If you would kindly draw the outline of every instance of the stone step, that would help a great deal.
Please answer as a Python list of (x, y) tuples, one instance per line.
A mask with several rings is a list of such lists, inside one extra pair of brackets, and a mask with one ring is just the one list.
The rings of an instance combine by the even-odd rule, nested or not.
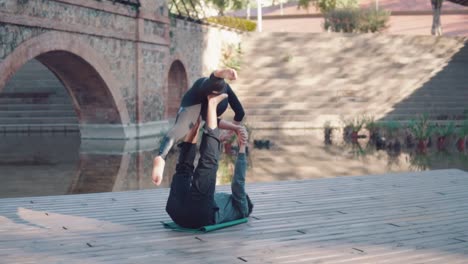
[(11, 93), (43, 93), (58, 94), (62, 94), (64, 95), (69, 93), (62, 87), (64, 86), (56, 86), (56, 84), (49, 84), (45, 82), (38, 83), (34, 84), (34, 87), (26, 87), (28, 86), (18, 84), (18, 82), (24, 83), (19, 80), (15, 80), (15, 82), (10, 85), (9, 86), (10, 83), (7, 84), (0, 94)]
[(75, 117), (76, 119), (77, 113), (73, 110), (32, 110), (34, 111), (28, 110), (10, 110), (4, 111), (0, 110), (0, 118), (3, 117), (20, 117), (18, 118), (27, 117)]
[(324, 122), (310, 122), (296, 121), (282, 122), (275, 121), (271, 122), (255, 122), (249, 123), (249, 126), (254, 129), (304, 129), (319, 128), (323, 127)]
[(425, 70), (430, 69), (434, 70), (436, 66), (442, 67), (447, 74), (458, 74), (462, 73), (460, 67), (467, 63), (465, 61), (461, 62), (457, 61), (450, 61), (449, 67), (445, 67), (447, 61), (451, 58), (429, 58), (420, 56), (412, 58), (405, 56), (401, 56), (397, 54), (390, 54), (393, 56), (379, 56), (370, 52), (371, 57), (352, 56), (340, 54), (334, 54), (324, 51), (321, 55), (319, 54), (312, 56), (303, 54), (294, 56), (293, 55), (278, 53), (255, 55), (244, 55), (250, 59), (241, 65), (240, 76), (244, 73), (248, 73), (252, 70), (259, 71), (263, 69), (276, 68), (291, 69), (301, 69), (305, 66), (312, 69), (319, 68), (339, 67), (344, 70), (351, 71), (362, 69), (368, 69), (378, 70), (383, 66), (389, 69), (395, 69), (411, 71), (415, 71), (419, 69)]
[(402, 99), (406, 97), (408, 101), (414, 98), (419, 98), (428, 99), (430, 102), (435, 101), (452, 102), (453, 99), (456, 102), (464, 100), (468, 100), (468, 90), (442, 90), (444, 89), (432, 90), (420, 89), (412, 91), (409, 89), (404, 93), (398, 94), (396, 91), (390, 92), (379, 91), (376, 87), (376, 89), (357, 90), (353, 89), (346, 90), (342, 89), (334, 89), (330, 87), (327, 91), (320, 90), (316, 90), (312, 88), (300, 90), (294, 89), (290, 91), (284, 90), (269, 90), (271, 89), (254, 91), (250, 93), (246, 92), (236, 92), (237, 97), (241, 99), (244, 102), (253, 102), (253, 103), (261, 101), (266, 102), (278, 102), (301, 101), (331, 101), (331, 99), (355, 97), (355, 98), (359, 97), (369, 99), (369, 101), (376, 101), (400, 98)]
[(66, 97), (52, 96), (50, 97), (26, 97), (20, 98), (22, 97), (12, 98), (0, 98), (0, 105), (11, 104), (48, 104), (67, 103), (71, 103), (71, 100)]
[(409, 114), (394, 113), (390, 112), (385, 115), (382, 119), (383, 120), (409, 120), (416, 119), (422, 114), (426, 114), (429, 120), (461, 120), (465, 119), (467, 115), (463, 112), (459, 113), (449, 113), (439, 112), (433, 113), (435, 112), (424, 113), (426, 112)]
[(25, 110), (30, 111), (51, 110), (73, 110), (73, 106), (72, 105), (67, 103), (68, 104), (0, 104), (0, 111), (23, 111)]
[(423, 113), (436, 114), (440, 113), (447, 114), (458, 114), (466, 112), (468, 112), (468, 107), (464, 106), (460, 106), (462, 107), (454, 107), (450, 108), (446, 107), (436, 108), (428, 108), (430, 107), (424, 108), (395, 108), (386, 113), (401, 114), (418, 114)]
[(281, 122), (285, 122), (292, 121), (296, 122), (301, 121), (308, 121), (315, 120), (315, 119), (317, 115), (315, 115), (310, 113), (306, 115), (249, 115), (248, 117), (248, 121), (251, 122), (258, 122), (256, 121), (263, 122), (272, 121)]
[(0, 134), (5, 133), (29, 133), (34, 132), (32, 133), (61, 132), (80, 132), (79, 123), (51, 123), (49, 124), (0, 124)]
[(6, 87), (10, 88), (6, 91), (11, 91), (12, 88), (14, 88), (13, 91), (20, 90), (27, 90), (31, 92), (35, 92), (37, 88), (38, 89), (50, 88), (51, 91), (65, 90), (65, 89), (59, 80), (53, 76), (44, 76), (44, 72), (30, 73), (32, 72), (19, 72), (18, 70), (12, 78), (12, 83), (7, 83)]
[(323, 60), (329, 61), (335, 58), (335, 63), (341, 63), (345, 61), (353, 62), (352, 58), (359, 60), (367, 59), (371, 61), (376, 61), (387, 59), (390, 61), (399, 61), (409, 63), (422, 60), (426, 60), (434, 62), (438, 60), (449, 60), (462, 63), (468, 61), (468, 55), (463, 52), (458, 52), (458, 48), (451, 48), (447, 49), (443, 48), (439, 50), (429, 49), (419, 49), (414, 46), (397, 50), (391, 47), (366, 45), (372, 51), (370, 52), (363, 46), (350, 48), (317, 46), (317, 43), (312, 43), (307, 46), (285, 43), (280, 45), (271, 46), (267, 48), (258, 46), (248, 49), (244, 54), (245, 58), (249, 58), (248, 63), (256, 63), (255, 59), (259, 58), (260, 56), (275, 57), (276, 61), (293, 62), (297, 58), (309, 57), (309, 60), (319, 62)]
[[(258, 100), (257, 102), (244, 102), (241, 100), (245, 109), (264, 109), (268, 110), (273, 109), (291, 110), (310, 109), (317, 109), (329, 107), (350, 109), (358, 107), (359, 108), (381, 108), (383, 107), (387, 109), (397, 108), (408, 109), (412, 108), (417, 109), (426, 109), (430, 108), (437, 109), (443, 109), (462, 108), (467, 109), (465, 98), (452, 98), (452, 100), (434, 100), (438, 104), (431, 104), (432, 101), (422, 98), (412, 98), (404, 101), (386, 102), (372, 100), (361, 102), (343, 98), (337, 98), (336, 100), (310, 101), (301, 102), (295, 101), (271, 102)], [(450, 105), (444, 106), (446, 101)]]
[[(268, 79), (269, 78), (285, 78), (275, 76), (290, 76), (294, 78), (317, 78), (321, 79), (346, 78), (367, 82), (371, 81), (375, 78), (380, 79), (405, 79), (410, 78), (435, 82), (439, 81), (456, 80), (462, 81), (467, 79), (466, 71), (462, 68), (449, 70), (443, 68), (444, 62), (433, 64), (423, 62), (406, 65), (388, 62), (373, 62), (367, 61), (367, 65), (348, 63), (341, 64), (337, 63), (328, 64), (300, 63), (293, 63), (294, 67), (288, 64), (282, 63), (265, 66), (261, 65), (257, 66), (253, 64), (246, 67), (239, 72), (239, 82), (260, 78)], [(468, 64), (468, 61), (462, 64)]]
[(259, 128), (310, 128), (323, 126), (324, 121), (329, 120), (337, 121), (345, 117), (355, 117), (363, 114), (408, 121), (421, 113), (429, 113), (430, 117), (438, 119), (459, 118), (467, 111), (468, 91), (468, 77), (465, 66), (468, 62), (468, 50), (463, 48), (466, 44), (466, 38), (434, 38), (430, 36), (393, 36), (341, 34), (275, 33), (245, 35), (242, 46), (246, 62), (239, 74), (239, 79), (231, 85), (246, 109), (247, 123)]
[(0, 117), (0, 124), (4, 125), (7, 124), (53, 124), (60, 123), (71, 124), (79, 122), (76, 116), (74, 117), (26, 117), (22, 118), (12, 117)]
[(304, 39), (310, 39), (316, 42), (323, 40), (326, 45), (335, 40), (341, 40), (345, 43), (349, 43), (351, 40), (356, 41), (371, 41), (382, 44), (389, 45), (393, 44), (404, 47), (408, 45), (401, 45), (404, 44), (412, 44), (417, 43), (422, 46), (432, 47), (435, 44), (447, 45), (463, 41), (463, 38), (435, 38), (431, 36), (424, 36), (422, 35), (418, 36), (396, 35), (390, 38), (385, 35), (367, 34), (362, 34), (324, 33), (289, 32), (254, 32), (245, 34), (246, 40), (253, 40), (256, 42), (267, 43), (271, 43), (275, 44), (290, 41), (302, 43)]
[[(456, 82), (447, 80), (443, 81), (435, 81), (431, 80), (426, 82), (420, 87), (419, 86), (418, 90), (425, 91), (446, 92), (468, 92), (468, 78), (464, 78), (466, 79), (460, 79)], [(447, 85), (448, 82), (451, 85)]]
[[(459, 54), (447, 53), (449, 54), (438, 54), (419, 52), (394, 52), (394, 51), (370, 53), (349, 52), (345, 55), (342, 50), (332, 51), (328, 49), (314, 49), (309, 52), (299, 53), (290, 52), (291, 49), (296, 49), (296, 47), (289, 47), (284, 49), (277, 49), (273, 48), (267, 51), (263, 51), (257, 49), (243, 55), (245, 59), (243, 61), (242, 68), (261, 67), (277, 67), (282, 64), (292, 67), (297, 67), (298, 64), (315, 66), (316, 64), (329, 63), (333, 63), (336, 65), (361, 65), (367, 60), (369, 65), (374, 65), (379, 66), (378, 63), (385, 61), (391, 65), (396, 66), (400, 65), (405, 66), (415, 65), (422, 68), (428, 68), (429, 65), (437, 65), (446, 62), (464, 64), (468, 63), (468, 56)], [(304, 54), (318, 54), (314, 56), (308, 56)], [(260, 57), (259, 53), (263, 54)]]
[(4, 93), (0, 93), (0, 98), (47, 98), (51, 97), (54, 93), (48, 92), (2, 92)]
[[(342, 109), (337, 106), (329, 105), (331, 106), (327, 106), (318, 108), (298, 109), (263, 109), (259, 108), (255, 109), (251, 108), (246, 108), (245, 111), (247, 116), (291, 116), (310, 115), (316, 113), (336, 113), (345, 114), (353, 111), (349, 109)], [(464, 106), (453, 107), (441, 106), (439, 107), (420, 107), (416, 108), (408, 107), (404, 107), (391, 110), (387, 110), (387, 113), (404, 114), (412, 114), (429, 113), (433, 112), (438, 113), (443, 113), (458, 114), (468, 112), (468, 107)], [(363, 111), (374, 112), (378, 112), (382, 113), (382, 110), (378, 109), (374, 109), (367, 107), (363, 109)], [(359, 110), (354, 111), (359, 112)]]
[(430, 94), (426, 94), (428, 95), (423, 95), (415, 96), (411, 95), (407, 98), (398, 103), (412, 103), (416, 102), (417, 103), (425, 102), (432, 103), (430, 102), (445, 103), (461, 103), (466, 102), (467, 98), (467, 96), (458, 96), (457, 94), (451, 95), (445, 95), (435, 94), (437, 95)]
[[(308, 47), (312, 44), (320, 48), (323, 47), (328, 47), (332, 49), (349, 49), (359, 45), (364, 46), (371, 45), (379, 47), (391, 49), (400, 48), (395, 51), (404, 50), (408, 50), (412, 47), (416, 46), (420, 49), (425, 49), (437, 51), (433, 47), (438, 45), (447, 48), (457, 47), (458, 44), (464, 40), (460, 38), (456, 39), (445, 39), (440, 42), (428, 39), (418, 39), (416, 38), (404, 40), (403, 36), (392, 36), (392, 38), (384, 36), (381, 38), (374, 36), (370, 37), (365, 34), (360, 35), (352, 34), (324, 34), (320, 33), (316, 34), (304, 33), (297, 35), (289, 34), (281, 36), (274, 35), (276, 36), (261, 33), (257, 35), (253, 35), (247, 36), (243, 39), (242, 48), (250, 47), (251, 48), (255, 47), (259, 48), (272, 47), (281, 47), (293, 45), (299, 47)], [(340, 45), (330, 45), (332, 44), (342, 44)], [(404, 45), (404, 43), (412, 45)], [(244, 49), (247, 51), (252, 49)]]
[(257, 108), (259, 109), (250, 108), (246, 108), (245, 111), (247, 117), (254, 116), (271, 115), (275, 116), (280, 115), (308, 115), (312, 112), (311, 111), (310, 109), (265, 109)]
[[(301, 121), (296, 121), (280, 122), (276, 121), (264, 122), (256, 122), (248, 123), (249, 127), (256, 130), (255, 131), (263, 129), (269, 129), (267, 130), (274, 129), (318, 129), (323, 128), (324, 123), (331, 119), (324, 119), (317, 121), (307, 121), (309, 122)], [(403, 119), (403, 118), (397, 120), (395, 119), (386, 119), (381, 121), (386, 121), (393, 120), (401, 122), (408, 122), (415, 119), (414, 117), (408, 117)], [(332, 123), (333, 126), (337, 126), (341, 127), (343, 124), (340, 119), (336, 119), (334, 124)], [(447, 122), (447, 120), (442, 120), (439, 122)]]
[(298, 101), (336, 101), (340, 100), (349, 101), (359, 101), (372, 102), (389, 101), (397, 103), (398, 102), (419, 102), (423, 101), (434, 102), (462, 102), (468, 99), (468, 95), (464, 94), (452, 93), (446, 92), (448, 93), (437, 92), (439, 93), (423, 92), (417, 93), (409, 91), (405, 93), (399, 94), (400, 93), (392, 94), (389, 90), (389, 92), (380, 91), (376, 90), (367, 92), (363, 91), (334, 91), (331, 89), (329, 95), (309, 95), (287, 96), (282, 97), (280, 96), (273, 96), (269, 97), (265, 95), (257, 96), (249, 96), (237, 95), (241, 100), (255, 102), (269, 102), (270, 99), (285, 99), (281, 102)]
[[(376, 77), (381, 74), (396, 74), (401, 72), (406, 73), (411, 73), (420, 74), (423, 72), (431, 72), (435, 70), (435, 67), (441, 66), (445, 61), (424, 61), (405, 64), (389, 61), (378, 61), (367, 59), (355, 59), (351, 58), (347, 59), (343, 59), (339, 62), (334, 61), (326, 62), (323, 60), (311, 60), (308, 58), (304, 58), (304, 60), (294, 59), (290, 62), (286, 62), (277, 58), (272, 62), (264, 62), (260, 59), (254, 58), (254, 61), (246, 66), (244, 70), (240, 70), (239, 77), (245, 76), (249, 74), (259, 74), (268, 71), (288, 71), (286, 72), (298, 71), (298, 73), (305, 73), (314, 74), (323, 72), (327, 69), (336, 69), (337, 72), (343, 72), (357, 74), (365, 74), (369, 73), (371, 68)], [(463, 72), (459, 70), (450, 68), (443, 74), (449, 74), (463, 76)]]
[(394, 110), (386, 113), (375, 110), (356, 109), (354, 112), (347, 109), (318, 109), (305, 114), (298, 114), (294, 115), (290, 114), (282, 114), (281, 112), (277, 115), (270, 114), (262, 115), (255, 114), (255, 115), (250, 114), (246, 116), (249, 122), (255, 122), (259, 121), (263, 122), (270, 121), (306, 121), (315, 120), (318, 115), (336, 115), (343, 116), (352, 114), (356, 117), (364, 115), (379, 116), (385, 116), (391, 119), (399, 119), (418, 116), (423, 114), (440, 119), (440, 116), (457, 117), (463, 116), (467, 114), (466, 109), (461, 108), (459, 109), (444, 109), (436, 111), (432, 111), (424, 109), (416, 109), (409, 111), (402, 111)]
[(300, 90), (292, 90), (290, 91), (282, 89), (273, 90), (267, 89), (266, 90), (260, 89), (249, 92), (235, 92), (238, 98), (241, 98), (244, 102), (248, 101), (255, 102), (260, 100), (263, 101), (269, 101), (273, 100), (278, 101), (326, 101), (330, 98), (360, 97), (375, 100), (393, 98), (406, 98), (410, 99), (415, 98), (422, 98), (432, 100), (439, 99), (435, 101), (468, 100), (468, 89), (464, 90), (462, 89), (454, 91), (448, 90), (427, 90), (423, 88), (417, 89), (406, 89), (401, 91), (397, 90), (389, 91), (377, 89), (362, 89), (358, 90), (350, 87), (350, 89), (339, 89), (332, 87), (328, 87), (328, 90), (316, 90), (312, 88)]
[(402, 80), (409, 79), (415, 79), (437, 85), (457, 85), (465, 83), (466, 85), (467, 77), (465, 73), (453, 74), (440, 78), (430, 77), (433, 73), (433, 69), (416, 69), (407, 71), (399, 69), (382, 69), (371, 73), (368, 69), (363, 68), (355, 71), (347, 70), (343, 70), (338, 67), (318, 68), (308, 68), (305, 65), (302, 69), (290, 68), (264, 68), (261, 70), (252, 70), (245, 74), (240, 75), (240, 78), (246, 81), (245, 84), (250, 83), (246, 80), (252, 80), (258, 78), (266, 79), (270, 78), (281, 79), (299, 80), (304, 79), (316, 79), (323, 80), (344, 79), (353, 80), (359, 83), (368, 83), (377, 82), (374, 78), (384, 79), (397, 78)]
[(313, 95), (307, 95), (303, 96), (299, 96), (285, 97), (276, 96), (272, 97), (266, 96), (239, 96), (240, 100), (241, 100), (242, 104), (249, 105), (254, 105), (258, 103), (262, 104), (263, 103), (273, 103), (273, 104), (277, 103), (282, 104), (292, 102), (302, 103), (305, 102), (310, 102), (314, 104), (319, 104), (326, 103), (335, 102), (339, 101), (339, 97), (330, 95), (329, 96)]
[[(380, 49), (371, 50), (375, 52), (385, 48), (389, 50), (397, 51), (404, 50), (416, 50), (411, 48), (417, 47), (416, 51), (421, 50), (438, 51), (437, 47), (447, 49), (459, 47), (464, 40), (463, 38), (444, 38), (440, 40), (431, 36), (413, 36), (395, 35), (390, 38), (386, 35), (380, 36), (373, 34), (363, 34), (359, 35), (353, 34), (329, 33), (325, 34), (321, 33), (300, 33), (282, 32), (268, 33), (264, 32), (260, 33), (256, 32), (255, 34), (246, 35), (243, 39), (242, 48), (247, 51), (251, 50), (256, 47), (260, 49), (289, 46), (293, 45), (301, 48), (310, 47), (327, 47), (331, 49), (344, 49), (349, 50), (350, 48), (371, 46), (375, 48), (379, 47)], [(369, 49), (361, 49), (365, 52)]]
[(232, 88), (237, 95), (268, 95), (272, 93), (279, 96), (290, 95), (303, 95), (312, 92), (318, 92), (322, 94), (325, 91), (366, 91), (377, 92), (388, 91), (392, 93), (396, 91), (415, 91), (440, 93), (444, 92), (453, 92), (468, 93), (468, 78), (464, 79), (436, 81), (420, 79), (416, 79), (408, 77), (397, 80), (393, 79), (384, 80), (372, 79), (365, 82), (358, 79), (340, 78), (336, 78), (324, 79), (315, 77), (299, 79), (293, 78), (277, 78), (269, 79), (251, 79), (250, 84), (245, 81), (230, 84)]

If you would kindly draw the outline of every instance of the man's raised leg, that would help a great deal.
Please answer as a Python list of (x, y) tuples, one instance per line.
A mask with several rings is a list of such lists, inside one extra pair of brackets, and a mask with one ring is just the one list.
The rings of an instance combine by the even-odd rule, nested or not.
[(200, 158), (196, 169), (195, 170), (193, 177), (191, 193), (193, 199), (200, 200), (214, 196), (216, 181), (216, 174), (218, 167), (218, 161), (220, 153), (220, 145), (218, 123), (216, 109), (218, 104), (227, 97), (227, 94), (221, 94), (219, 95), (212, 95), (208, 96), (208, 107), (205, 127), (200, 148)]
[(184, 200), (189, 196), (193, 172), (194, 172), (194, 162), (196, 154), (196, 143), (198, 138), (198, 134), (200, 123), (200, 119), (186, 136), (183, 143), (180, 146), (180, 152), (178, 162), (176, 166), (176, 172), (172, 180), (170, 192), (166, 206), (166, 211), (176, 223), (181, 224), (185, 221), (184, 212)]
[(176, 166), (176, 172), (173, 178), (171, 185), (171, 195), (183, 196), (189, 192), (190, 188), (190, 184), (194, 170), (194, 162), (196, 155), (196, 144), (198, 139), (200, 124), (200, 118), (195, 125), (185, 137), (183, 143), (180, 144), (180, 152), (177, 165)]

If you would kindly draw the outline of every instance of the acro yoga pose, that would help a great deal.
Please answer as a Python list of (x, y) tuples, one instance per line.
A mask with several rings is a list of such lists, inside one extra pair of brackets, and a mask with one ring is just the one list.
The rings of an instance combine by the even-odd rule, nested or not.
[(219, 102), (225, 98), (226, 94), (210, 95), (208, 101), (208, 111), (200, 148), (200, 158), (197, 166), (194, 170), (194, 162), (200, 122), (196, 123), (180, 145), (180, 153), (175, 174), (172, 181), (170, 192), (166, 207), (166, 211), (175, 223), (186, 228), (198, 228), (207, 225), (217, 224), (235, 220), (249, 216), (253, 209), (253, 205), (245, 191), (245, 179), (247, 164), (245, 150), (248, 139), (247, 133), (244, 127), (240, 128), (239, 139), (239, 152), (231, 185), (232, 194), (224, 193), (215, 193), (216, 177), (220, 152), (220, 141), (219, 136), (220, 132), (217, 123), (216, 108)]
[[(222, 100), (217, 106), (216, 112), (218, 117), (224, 113), (229, 103), (235, 113), (233, 125), (239, 125), (245, 115), (242, 105), (231, 88), (223, 79), (233, 80), (237, 79), (237, 72), (233, 69), (227, 69), (215, 70), (208, 78), (199, 78), (188, 91), (184, 94), (174, 125), (169, 131), (163, 139), (160, 147), (159, 154), (154, 160), (152, 174), (153, 184), (160, 185), (162, 181), (166, 156), (176, 141), (184, 137), (196, 123), (200, 116), (205, 120), (207, 112), (207, 96), (211, 94), (217, 94), (226, 93), (228, 97)], [(219, 126), (223, 129), (232, 129), (232, 127), (223, 127), (228, 123), (220, 121)]]

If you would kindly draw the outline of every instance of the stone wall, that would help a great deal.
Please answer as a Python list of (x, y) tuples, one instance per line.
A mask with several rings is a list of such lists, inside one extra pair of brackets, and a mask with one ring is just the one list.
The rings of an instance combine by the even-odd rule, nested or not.
[(225, 46), (231, 44), (237, 44), (241, 43), (242, 35), (238, 32), (217, 27), (192, 23), (178, 19), (171, 19), (170, 46), (171, 61), (178, 59), (185, 65), (188, 77), (188, 83), (191, 84), (199, 77), (209, 75), (215, 69), (221, 66), (221, 61), (222, 51)]

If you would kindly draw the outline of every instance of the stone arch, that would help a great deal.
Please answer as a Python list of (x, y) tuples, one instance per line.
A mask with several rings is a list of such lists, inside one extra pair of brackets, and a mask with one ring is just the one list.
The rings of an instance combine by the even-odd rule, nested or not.
[(125, 101), (121, 94), (118, 84), (105, 61), (92, 47), (77, 37), (69, 34), (57, 32), (49, 32), (28, 40), (21, 44), (0, 63), (0, 92), (13, 74), (21, 68), (28, 61), (35, 58), (51, 70), (62, 82), (72, 98), (73, 104), (81, 125), (86, 124), (130, 124), (129, 113)]
[(182, 96), (188, 88), (187, 74), (184, 66), (182, 62), (178, 59), (173, 61), (170, 67), (168, 75), (168, 85), (167, 102), (166, 115), (168, 118), (172, 118), (176, 116), (180, 103)]

